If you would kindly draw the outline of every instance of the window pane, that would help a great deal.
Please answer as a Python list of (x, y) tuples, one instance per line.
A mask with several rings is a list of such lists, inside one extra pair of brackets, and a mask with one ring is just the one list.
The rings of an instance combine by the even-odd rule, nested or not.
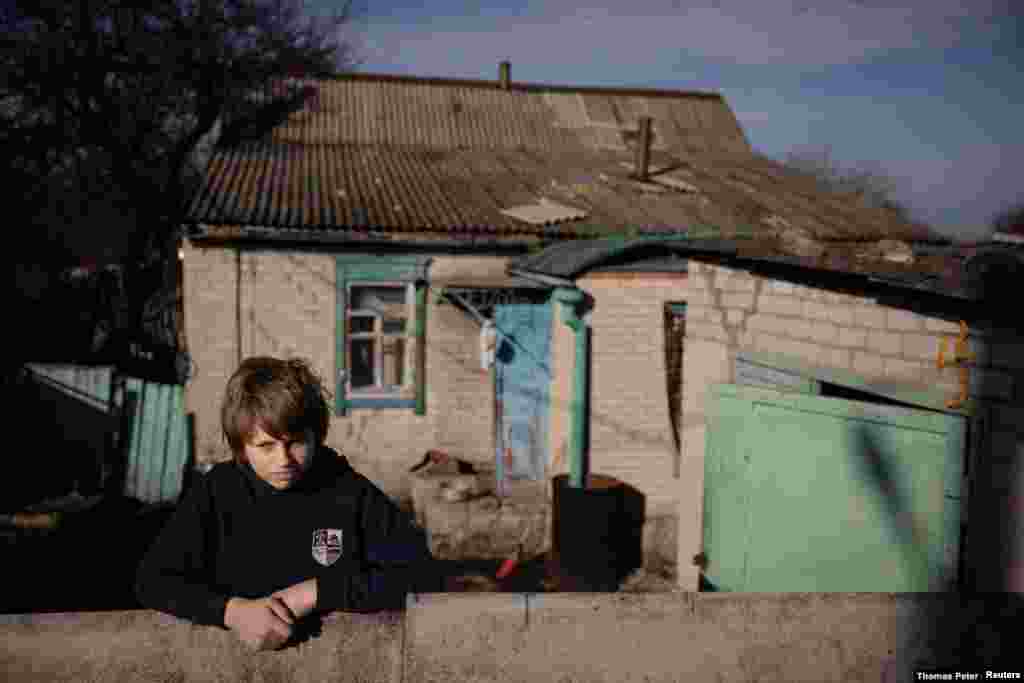
[(375, 341), (371, 339), (351, 339), (350, 344), (351, 388), (356, 389), (372, 387), (374, 383), (374, 347)]
[(385, 386), (391, 388), (396, 388), (402, 385), (404, 377), (405, 363), (405, 341), (402, 337), (384, 338), (383, 343), (383, 376), (382, 380)]
[(373, 311), (379, 315), (396, 318), (404, 318), (407, 314), (406, 287), (402, 285), (387, 286), (382, 284), (373, 286), (355, 286), (351, 287), (352, 309)]
[(373, 332), (373, 324), (374, 318), (371, 316), (363, 316), (353, 315), (350, 319), (350, 329), (351, 333), (366, 333)]

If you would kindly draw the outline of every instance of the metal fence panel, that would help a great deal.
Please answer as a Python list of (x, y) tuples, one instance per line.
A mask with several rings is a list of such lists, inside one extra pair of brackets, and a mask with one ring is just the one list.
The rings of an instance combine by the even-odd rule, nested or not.
[(118, 374), (113, 366), (85, 366), (70, 364), (32, 364), (26, 365), (39, 380), (90, 407), (121, 417), (114, 454), (107, 454), (107, 460), (118, 457), (125, 458), (125, 477), (123, 494), (147, 503), (174, 503), (181, 494), (184, 470), (190, 459), (191, 440), (188, 435), (182, 386), (158, 383)]

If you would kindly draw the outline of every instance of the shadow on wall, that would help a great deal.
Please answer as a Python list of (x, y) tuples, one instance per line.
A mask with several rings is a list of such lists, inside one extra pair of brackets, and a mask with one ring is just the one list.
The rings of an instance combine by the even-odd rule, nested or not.
[[(999, 424), (988, 407), (981, 406), (982, 414), (969, 421), (968, 443), (973, 455), (965, 462), (968, 490), (965, 522), (962, 527), (958, 577), (932, 590), (955, 593), (956, 600), (927, 600), (904, 636), (906, 644), (926, 653), (914, 663), (915, 669), (1020, 670), (1019, 638), (1014, 627), (1024, 616), (1020, 559), (1024, 521), (1021, 514), (1021, 450), (1022, 438), (1019, 425)], [(1019, 289), (1020, 271), (1013, 280), (994, 287), (990, 282), (985, 288), (986, 300), (972, 309), (969, 330), (985, 329), (993, 335), (989, 339), (1003, 340), (1011, 348), (1020, 349), (1019, 321), (1012, 319), (1018, 309), (1007, 298)], [(873, 443), (864, 442), (865, 462), (886, 502), (887, 511), (908, 552), (921, 555), (921, 529), (907, 516), (902, 494), (893, 482), (889, 466)], [(1001, 378), (993, 373), (982, 373), (976, 394), (991, 396), (1001, 393), (995, 383)], [(993, 428), (1011, 431), (1007, 437), (993, 438)], [(1019, 411), (1021, 397), (1018, 392), (1013, 408)], [(1015, 382), (1020, 386), (1023, 373), (1016, 371)]]

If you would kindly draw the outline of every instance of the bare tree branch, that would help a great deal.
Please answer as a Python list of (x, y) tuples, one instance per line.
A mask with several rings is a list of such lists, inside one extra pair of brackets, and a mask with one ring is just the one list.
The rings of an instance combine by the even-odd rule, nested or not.
[(894, 212), (903, 220), (910, 221), (910, 212), (904, 204), (896, 199), (897, 185), (895, 178), (887, 172), (878, 163), (862, 163), (858, 165), (845, 166), (835, 161), (830, 144), (789, 152), (784, 164), (792, 169), (814, 178), (826, 191), (857, 196), (867, 206), (875, 208), (885, 208)]
[[(249, 95), (274, 79), (291, 76), (328, 76), (355, 66), (351, 48), (339, 40), (341, 26), (353, 18), (348, 1), (331, 17), (313, 16), (296, 0), (6, 0), (0, 4), (0, 140), (6, 153), (0, 181), (22, 201), (22, 211), (37, 227), (36, 252), (53, 251), (53, 236), (62, 232), (72, 241), (88, 234), (90, 216), (109, 221), (121, 215), (117, 242), (129, 292), (147, 263), (171, 263), (190, 184), (196, 173), (196, 150), (218, 124), (254, 108)], [(144, 305), (137, 301), (138, 320)]]

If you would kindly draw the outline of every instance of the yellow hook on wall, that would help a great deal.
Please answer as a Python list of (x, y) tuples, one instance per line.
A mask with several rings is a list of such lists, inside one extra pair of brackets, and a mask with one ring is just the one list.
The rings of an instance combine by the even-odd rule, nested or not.
[(969, 387), (969, 368), (963, 363), (974, 360), (975, 355), (967, 352), (968, 328), (966, 322), (960, 320), (960, 331), (952, 358), (947, 361), (946, 354), (949, 338), (943, 337), (939, 350), (937, 360), (937, 367), (942, 370), (948, 364), (960, 367), (960, 395), (956, 398), (947, 401), (946, 408), (957, 409), (967, 400)]

